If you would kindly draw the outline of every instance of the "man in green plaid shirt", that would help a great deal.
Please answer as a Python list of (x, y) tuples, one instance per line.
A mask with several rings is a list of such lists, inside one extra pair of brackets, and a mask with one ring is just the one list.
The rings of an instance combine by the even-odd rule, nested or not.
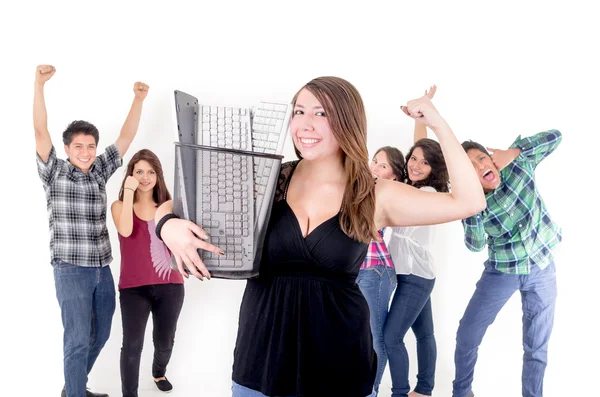
[(488, 259), (485, 263), (485, 269), (460, 323), (455, 354), (456, 375), (453, 384), (453, 397), (474, 396), (471, 387), (478, 348), (488, 327), (501, 309), (515, 291), (519, 290), (522, 296), (523, 318), (523, 352), (522, 393), (524, 397), (541, 397), (543, 392), (543, 379), (547, 361), (547, 348), (553, 324), (556, 295), (556, 278), (552, 250), (561, 240), (561, 228), (552, 221), (535, 183), (535, 170), (538, 164), (560, 145), (562, 134), (556, 130), (550, 130), (525, 138), (518, 137), (508, 150), (489, 149), (492, 155), (480, 144), (470, 141), (464, 142), (463, 146), (475, 167), (486, 195), (487, 207), (484, 211), (462, 221), (465, 233), (465, 243), (469, 250), (477, 252), (488, 246)]

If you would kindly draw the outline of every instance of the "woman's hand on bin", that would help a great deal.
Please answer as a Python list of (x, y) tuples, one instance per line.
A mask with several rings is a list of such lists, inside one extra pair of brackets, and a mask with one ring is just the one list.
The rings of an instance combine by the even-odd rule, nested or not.
[(179, 272), (185, 277), (189, 277), (183, 266), (185, 265), (191, 274), (201, 280), (205, 277), (210, 280), (210, 274), (200, 257), (198, 253), (199, 249), (211, 252), (218, 255), (224, 255), (224, 251), (206, 241), (210, 237), (202, 228), (190, 221), (182, 219), (171, 219), (164, 223), (161, 232), (161, 238), (170, 250), (175, 258)]

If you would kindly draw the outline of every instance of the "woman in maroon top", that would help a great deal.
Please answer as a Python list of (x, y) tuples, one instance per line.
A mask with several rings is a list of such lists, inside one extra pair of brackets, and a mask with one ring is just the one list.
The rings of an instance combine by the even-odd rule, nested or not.
[(119, 194), (119, 199), (112, 204), (112, 215), (119, 235), (121, 258), (121, 267), (119, 283), (120, 301), (123, 329), (123, 342), (120, 361), (123, 397), (138, 397), (139, 368), (146, 326), (150, 312), (152, 313), (153, 325), (154, 358), (152, 368), (152, 373), (156, 386), (163, 391), (170, 391), (172, 386), (165, 376), (166, 368), (171, 356), (178, 317), (182, 307), (184, 296), (183, 278), (179, 272), (170, 270), (170, 252), (164, 243), (156, 237), (154, 217), (158, 206), (171, 198), (165, 184), (161, 163), (155, 154), (149, 150), (143, 149), (136, 153), (130, 161)]

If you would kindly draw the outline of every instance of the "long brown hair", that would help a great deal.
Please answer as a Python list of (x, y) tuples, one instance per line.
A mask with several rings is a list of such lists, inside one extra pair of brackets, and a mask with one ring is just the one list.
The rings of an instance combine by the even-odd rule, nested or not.
[[(407, 183), (417, 188), (428, 186), (432, 187), (439, 192), (449, 192), (449, 175), (443, 153), (439, 143), (429, 138), (422, 138), (416, 142), (407, 154), (405, 168), (405, 175)], [(413, 152), (417, 147), (421, 147), (425, 159), (429, 164), (431, 168), (431, 171), (429, 175), (425, 180), (414, 182), (410, 180), (408, 172), (408, 162), (411, 157)]]
[[(337, 77), (326, 76), (314, 79), (308, 83), (297, 92), (292, 101), (295, 106), (299, 93), (304, 89), (310, 91), (317, 99), (323, 107), (331, 129), (343, 153), (344, 168), (347, 174), (348, 179), (342, 202), (340, 217), (340, 223), (342, 231), (351, 238), (367, 243), (373, 239), (380, 240), (374, 221), (375, 201), (374, 181), (369, 166), (369, 157), (367, 147), (367, 126), (366, 115), (362, 99), (358, 91), (352, 84), (345, 80)], [(302, 158), (300, 152), (295, 148), (298, 158)]]
[(402, 182), (404, 178), (404, 174), (405, 160), (403, 155), (401, 151), (395, 147), (389, 146), (385, 146), (378, 149), (375, 153), (374, 158), (382, 151), (386, 154), (389, 164), (395, 177), (394, 180)]
[[(157, 204), (158, 206), (172, 198), (166, 186), (162, 166), (157, 156), (150, 150), (146, 149), (142, 149), (133, 155), (127, 166), (127, 170), (123, 179), (119, 193), (119, 200), (123, 202), (124, 186), (127, 176), (133, 176), (134, 167), (138, 162), (143, 160), (149, 163), (155, 172), (156, 174), (156, 183), (153, 189), (153, 199)], [(138, 195), (136, 190), (134, 197), (134, 202), (137, 201)]]

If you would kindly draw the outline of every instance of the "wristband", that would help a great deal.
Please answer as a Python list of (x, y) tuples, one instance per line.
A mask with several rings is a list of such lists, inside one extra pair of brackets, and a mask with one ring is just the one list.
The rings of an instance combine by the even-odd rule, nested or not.
[(170, 213), (163, 216), (156, 225), (155, 232), (158, 238), (162, 241), (161, 234), (161, 230), (165, 223), (169, 220), (173, 218), (179, 218), (178, 216), (173, 213)]

